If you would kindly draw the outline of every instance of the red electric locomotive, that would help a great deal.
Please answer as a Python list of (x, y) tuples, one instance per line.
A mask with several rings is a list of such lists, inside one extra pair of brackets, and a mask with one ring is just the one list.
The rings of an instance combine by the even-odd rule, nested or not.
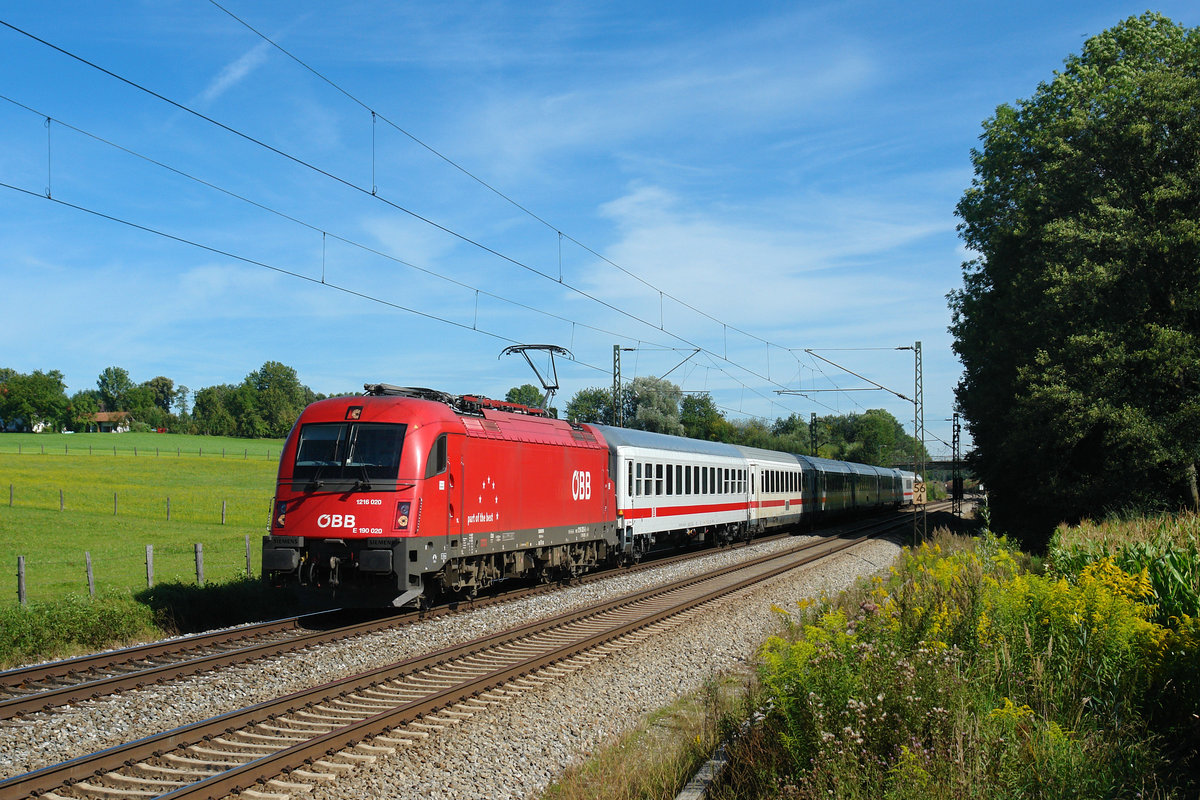
[(607, 445), (593, 429), (548, 417), (539, 409), (473, 397), (454, 397), (437, 391), (368, 384), (366, 395), (333, 398), (312, 404), (302, 414), (288, 437), (281, 459), (270, 534), (263, 538), (263, 572), (267, 579), (335, 589), (343, 601), (408, 605), (446, 592), (470, 596), (489, 584), (513, 577), (562, 578), (596, 566), (610, 557), (618, 542)]

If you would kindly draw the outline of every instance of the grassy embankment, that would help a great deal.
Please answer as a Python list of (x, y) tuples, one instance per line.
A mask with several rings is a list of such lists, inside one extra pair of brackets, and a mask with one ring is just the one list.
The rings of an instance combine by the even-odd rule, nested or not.
[[(1033, 561), (989, 534), (975, 540), (941, 535), (917, 550), (907, 550), (886, 576), (839, 596), (780, 610), (780, 634), (763, 644), (757, 671), (739, 698), (696, 715), (696, 697), (602, 751), (547, 792), (550, 798), (672, 798), (717, 742), (735, 728), (737, 708), (769, 709), (767, 716), (730, 747), (731, 767), (710, 798), (995, 798), (1196, 797), (1200, 732), (1200, 517), (1185, 516), (1115, 521), (1060, 530), (1044, 563)], [(597, 777), (638, 773), (617, 781)]]
[[(260, 538), (267, 526), (281, 441), (131, 433), (127, 434), (0, 435), (0, 649), (0, 666), (163, 633), (247, 619), (260, 604), (258, 581), (246, 581), (246, 536), (250, 539), (251, 574), (259, 574)], [(17, 556), (24, 556), (28, 607), (17, 606)], [(205, 588), (196, 587), (194, 543), (203, 545)], [(153, 545), (155, 589), (147, 593), (145, 545)], [(89, 599), (84, 554), (91, 554), (97, 597)]]

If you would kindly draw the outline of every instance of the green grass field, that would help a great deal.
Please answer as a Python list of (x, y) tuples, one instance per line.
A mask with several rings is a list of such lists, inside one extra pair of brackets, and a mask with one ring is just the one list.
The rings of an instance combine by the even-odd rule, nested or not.
[(246, 572), (246, 537), (250, 536), (251, 572), (258, 574), (260, 541), (268, 523), (281, 440), (246, 440), (159, 434), (83, 434), (68, 435), (0, 434), (0, 604), (17, 602), (17, 556), (25, 556), (26, 588), (29, 600), (52, 600), (69, 592), (87, 592), (85, 554), (90, 552), (97, 592), (146, 588), (145, 547), (153, 544), (154, 582), (195, 581), (194, 543), (203, 544), (205, 582), (228, 580)]

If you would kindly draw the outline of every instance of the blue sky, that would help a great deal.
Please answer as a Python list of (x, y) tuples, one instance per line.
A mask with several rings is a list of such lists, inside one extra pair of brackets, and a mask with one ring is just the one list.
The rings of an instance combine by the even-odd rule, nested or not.
[[(899, 393), (913, 395), (913, 354), (887, 349), (923, 342), (925, 419), (932, 453), (946, 453), (958, 366), (951, 350), (945, 294), (959, 286), (966, 253), (955, 233), (954, 206), (971, 180), (970, 150), (996, 105), (1029, 97), (1089, 37), (1146, 7), (1122, 2), (1004, 3), (513, 3), (273, 2), (167, 0), (158, 3), (3, 3), (0, 46), (0, 367), (63, 371), (71, 392), (92, 387), (105, 366), (122, 366), (138, 383), (162, 374), (193, 389), (240, 380), (270, 359), (289, 364), (316, 392), (340, 392), (378, 381), (497, 396), (535, 378), (522, 359), (498, 354), (512, 343), (553, 343), (576, 356), (558, 363), (560, 408), (579, 387), (611, 386), (612, 346), (623, 346), (623, 377), (666, 374), (686, 391), (709, 391), (729, 418), (844, 413), (883, 406), (911, 427), (912, 405), (884, 391), (779, 395), (775, 391), (869, 386), (804, 352), (807, 347)], [(1195, 4), (1169, 1), (1154, 8), (1184, 25), (1200, 24)]]

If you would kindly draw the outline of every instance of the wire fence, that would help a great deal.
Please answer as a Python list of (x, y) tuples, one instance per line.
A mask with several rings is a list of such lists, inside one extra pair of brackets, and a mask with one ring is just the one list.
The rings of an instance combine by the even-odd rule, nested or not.
[(35, 556), (16, 555), (10, 586), (1, 588), (3, 595), (24, 605), (31, 599), (52, 599), (68, 593), (87, 593), (92, 596), (107, 590), (137, 591), (143, 588), (151, 588), (158, 582), (194, 583), (199, 587), (210, 581), (223, 581), (257, 574), (262, 558), (249, 534), (235, 535), (203, 543), (132, 546), (108, 545), (101, 551), (57, 552)]
[(130, 444), (99, 445), (92, 443), (55, 443), (5, 442), (0, 438), (0, 454), (23, 455), (100, 455), (146, 457), (191, 457), (273, 461), (278, 458), (280, 450), (260, 450), (256, 448), (216, 447), (205, 449), (202, 445), (194, 448), (153, 446)]
[(7, 505), (9, 509), (48, 510), (67, 511), (128, 517), (144, 520), (169, 522), (173, 520), (198, 523), (246, 525), (259, 523), (269, 518), (273, 502), (272, 498), (253, 498), (235, 493), (235, 497), (216, 499), (209, 492), (180, 489), (175, 494), (136, 488), (109, 491), (96, 486), (76, 485), (68, 489), (41, 485), (18, 485), (10, 483), (7, 488)]

